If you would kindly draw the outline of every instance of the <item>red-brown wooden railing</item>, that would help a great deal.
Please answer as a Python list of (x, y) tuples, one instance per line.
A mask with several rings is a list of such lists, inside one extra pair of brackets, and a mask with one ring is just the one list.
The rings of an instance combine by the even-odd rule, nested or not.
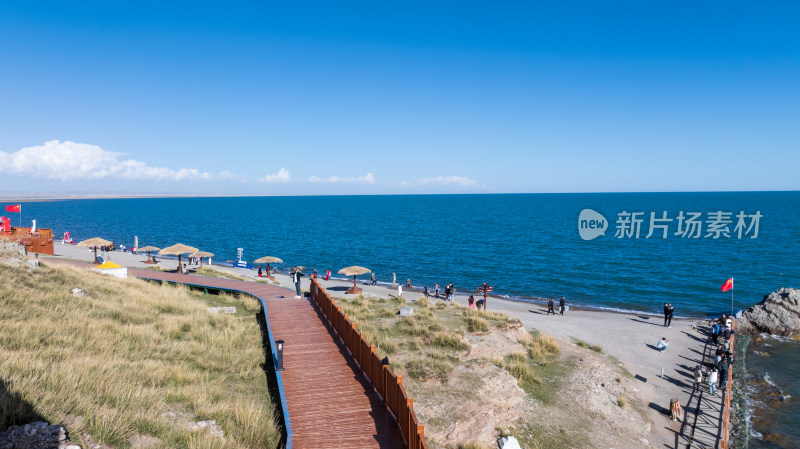
[[(727, 374), (728, 378), (726, 384), (725, 396), (723, 405), (722, 428), (722, 434), (720, 442), (720, 449), (727, 449), (729, 444), (729, 430), (730, 416), (731, 400), (733, 377), (733, 371), (732, 366), (728, 368)], [(730, 343), (731, 352), (735, 351), (734, 350), (735, 336), (731, 334)], [(731, 329), (734, 330), (734, 320), (731, 320)]]
[(413, 399), (409, 399), (403, 387), (402, 376), (396, 376), (388, 366), (382, 365), (381, 359), (375, 350), (375, 346), (366, 341), (362, 334), (358, 332), (355, 325), (317, 281), (312, 278), (311, 283), (311, 298), (332, 326), (376, 391), (383, 399), (385, 405), (397, 420), (402, 434), (409, 449), (428, 449), (424, 439), (424, 426), (420, 424), (413, 409)]

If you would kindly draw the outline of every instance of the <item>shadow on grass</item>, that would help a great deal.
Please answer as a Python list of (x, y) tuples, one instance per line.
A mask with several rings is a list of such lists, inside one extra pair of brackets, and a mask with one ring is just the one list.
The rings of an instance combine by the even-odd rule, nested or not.
[(34, 406), (25, 400), (13, 389), (13, 385), (0, 378), (0, 432), (11, 426), (25, 424), (38, 421), (47, 421), (36, 411)]
[(285, 447), (287, 439), (286, 425), (284, 412), (288, 413), (288, 411), (284, 411), (282, 406), (275, 367), (275, 356), (272, 351), (265, 314), (263, 308), (256, 316), (262, 336), (262, 345), (265, 357), (265, 363), (262, 364), (262, 368), (265, 372), (269, 394), (274, 409), (276, 413), (274, 413), (276, 423), (278, 424), (281, 434), (281, 440), (278, 447)]

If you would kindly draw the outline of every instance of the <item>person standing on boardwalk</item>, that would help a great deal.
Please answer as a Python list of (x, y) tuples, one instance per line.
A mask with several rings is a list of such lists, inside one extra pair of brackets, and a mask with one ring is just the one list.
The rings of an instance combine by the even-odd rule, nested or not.
[(707, 380), (710, 394), (716, 395), (716, 386), (718, 379), (718, 372), (716, 367), (711, 367), (708, 374)]
[(714, 319), (713, 322), (711, 330), (711, 335), (714, 346), (718, 344), (718, 339), (720, 331), (720, 327), (717, 319)]
[(371, 285), (376, 285), (376, 278), (375, 273), (371, 273)]
[(301, 278), (305, 275), (301, 273), (300, 272), (299, 268), (295, 268), (295, 270), (292, 276), (292, 279), (294, 283), (296, 290), (296, 297), (294, 298), (301, 298)]
[(702, 385), (703, 381), (703, 373), (701, 368), (700, 365), (696, 365), (696, 367), (694, 373), (694, 386), (695, 388), (700, 389)]
[(674, 307), (670, 304), (672, 303), (668, 304), (665, 303), (665, 311), (664, 309), (665, 317), (665, 322), (664, 326), (667, 327), (671, 327), (671, 321), (673, 317), (674, 311)]
[(550, 298), (548, 301), (548, 306), (547, 315), (550, 315), (552, 312), (552, 315), (555, 315), (554, 308), (554, 302), (553, 298)]
[(560, 308), (560, 315), (563, 315), (565, 311), (565, 298), (566, 297), (562, 296), (559, 302)]

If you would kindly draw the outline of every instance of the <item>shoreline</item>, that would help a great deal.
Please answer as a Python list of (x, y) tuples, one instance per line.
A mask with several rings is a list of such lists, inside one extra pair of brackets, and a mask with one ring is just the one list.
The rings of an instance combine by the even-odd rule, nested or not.
[[(592, 311), (596, 312), (629, 315), (642, 315), (650, 317), (663, 317), (663, 313), (631, 309), (627, 309), (582, 303), (578, 305), (567, 303), (571, 311)], [(495, 294), (487, 294), (487, 299), (525, 303), (535, 305), (546, 305), (549, 298), (536, 296), (526, 297), (514, 295)], [(703, 315), (674, 315), (673, 319), (694, 320), (709, 320), (717, 317), (709, 314)], [(373, 286), (368, 282), (359, 281), (358, 286), (362, 288), (367, 286), (372, 287), (381, 287), (396, 293), (396, 287), (394, 288), (388, 283), (384, 281), (377, 281), (377, 285)], [(410, 289), (404, 288), (403, 293), (413, 293), (422, 295), (423, 290), (415, 287)], [(330, 281), (347, 282), (352, 283), (352, 279), (331, 276)], [(457, 293), (457, 296), (462, 296), (467, 297), (471, 294), (477, 299), (483, 296), (473, 293)], [(279, 270), (276, 275), (290, 276), (289, 272), (282, 272)], [(214, 267), (221, 268), (238, 268), (236, 267), (229, 267), (222, 265), (214, 265)], [(444, 289), (440, 289), (440, 301), (442, 298)], [(429, 295), (433, 293), (429, 288)], [(553, 298), (557, 303), (557, 298)], [(432, 296), (429, 297), (436, 299)]]

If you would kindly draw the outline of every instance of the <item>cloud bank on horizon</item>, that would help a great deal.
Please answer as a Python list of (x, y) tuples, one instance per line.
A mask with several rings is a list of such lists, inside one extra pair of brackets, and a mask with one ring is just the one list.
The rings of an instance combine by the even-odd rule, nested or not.
[[(41, 145), (26, 147), (14, 152), (0, 151), (0, 174), (23, 176), (34, 180), (69, 181), (96, 181), (108, 179), (122, 179), (134, 181), (160, 181), (177, 183), (189, 181), (238, 181), (244, 183), (248, 182), (247, 176), (228, 171), (212, 172), (199, 170), (195, 168), (174, 168), (153, 166), (143, 161), (125, 158), (125, 154), (106, 150), (96, 145), (68, 141), (50, 140)], [(256, 179), (257, 183), (275, 184), (300, 183), (311, 185), (317, 184), (364, 185), (376, 185), (378, 181), (372, 172), (359, 176), (342, 176), (334, 175), (323, 177), (314, 175), (306, 178), (292, 177), (289, 169), (283, 167), (272, 173), (268, 173)], [(477, 182), (467, 177), (451, 176), (439, 176), (434, 178), (423, 178), (412, 182), (404, 181), (399, 185), (404, 188), (428, 186), (454, 186), (464, 188), (476, 186)]]
[(120, 158), (123, 154), (104, 150), (99, 146), (69, 141), (50, 140), (42, 145), (27, 147), (12, 153), (0, 151), (0, 172), (13, 175), (22, 175), (34, 178), (65, 181), (76, 180), (96, 180), (114, 177), (136, 180), (166, 180), (175, 181), (205, 179), (225, 179), (235, 176), (229, 172), (214, 174), (189, 168), (172, 169), (164, 167), (153, 167), (141, 161)]

